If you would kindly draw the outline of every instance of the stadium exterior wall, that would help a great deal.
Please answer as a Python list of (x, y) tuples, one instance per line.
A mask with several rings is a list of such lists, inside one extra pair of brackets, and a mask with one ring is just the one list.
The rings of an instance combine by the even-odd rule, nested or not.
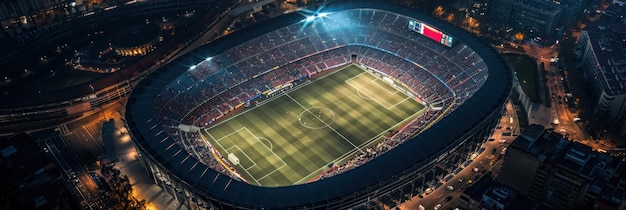
[(198, 49), (157, 70), (142, 81), (133, 91), (127, 105), (126, 118), (126, 125), (139, 152), (140, 162), (158, 185), (167, 192), (172, 194), (181, 202), (192, 208), (227, 209), (345, 209), (349, 208), (366, 209), (373, 202), (390, 203), (392, 199), (404, 196), (411, 196), (428, 186), (433, 185), (446, 174), (469, 159), (469, 154), (480, 151), (480, 146), (488, 137), (500, 118), (505, 105), (509, 98), (512, 86), (512, 73), (502, 57), (487, 44), (459, 28), (442, 21), (406, 8), (386, 4), (370, 3), (345, 3), (325, 7), (338, 10), (357, 8), (369, 8), (385, 10), (422, 20), (458, 38), (482, 57), (488, 66), (489, 74), (487, 81), (474, 95), (452, 113), (418, 136), (362, 166), (327, 179), (306, 184), (272, 188), (255, 186), (234, 180), (211, 169), (191, 157), (169, 138), (160, 125), (154, 110), (154, 101), (160, 90), (178, 75), (188, 70), (184, 62), (197, 63), (201, 58), (198, 54), (210, 55), (233, 46), (237, 40), (262, 34), (303, 18), (297, 14), (287, 14), (270, 20), (265, 24), (258, 24), (247, 29), (232, 34)]

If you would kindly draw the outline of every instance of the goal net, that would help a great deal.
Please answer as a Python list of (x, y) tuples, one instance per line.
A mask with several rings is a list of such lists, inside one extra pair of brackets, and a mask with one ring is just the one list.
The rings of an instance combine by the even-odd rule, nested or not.
[(231, 153), (229, 153), (228, 156), (229, 161), (234, 165), (238, 165), (239, 164), (239, 160), (237, 156), (235, 154)]
[(394, 84), (394, 83), (393, 79), (392, 79), (388, 77), (383, 77), (383, 81), (387, 83), (388, 84), (393, 86)]

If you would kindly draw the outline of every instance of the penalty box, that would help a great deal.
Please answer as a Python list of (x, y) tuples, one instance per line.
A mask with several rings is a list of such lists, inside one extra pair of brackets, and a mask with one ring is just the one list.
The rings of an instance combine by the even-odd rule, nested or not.
[[(349, 85), (358, 91), (358, 94), (368, 100), (372, 100), (377, 103), (389, 110), (411, 98), (404, 93), (392, 87), (384, 81), (368, 72), (364, 72), (344, 81)], [(378, 88), (372, 88), (373, 86)]]
[(214, 141), (227, 153), (222, 155), (227, 157), (228, 161), (236, 168), (249, 175), (260, 185), (259, 181), (277, 171), (287, 165), (280, 157), (271, 150), (272, 145), (270, 141), (256, 136), (246, 127), (243, 127), (233, 132)]

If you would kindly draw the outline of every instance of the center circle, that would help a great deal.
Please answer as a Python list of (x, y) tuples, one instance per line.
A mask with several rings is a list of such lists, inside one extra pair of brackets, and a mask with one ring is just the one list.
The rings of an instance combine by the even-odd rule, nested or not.
[(324, 107), (311, 107), (304, 110), (298, 117), (300, 124), (307, 128), (312, 129), (321, 129), (329, 126), (334, 122), (335, 118), (335, 114), (331, 109)]

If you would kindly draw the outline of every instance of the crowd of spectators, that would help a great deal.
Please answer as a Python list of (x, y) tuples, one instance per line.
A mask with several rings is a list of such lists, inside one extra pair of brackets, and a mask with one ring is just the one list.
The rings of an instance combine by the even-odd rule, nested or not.
[[(155, 105), (163, 125), (170, 134), (175, 133), (178, 124), (194, 125), (200, 127), (207, 127), (227, 114), (242, 106), (245, 102), (255, 99), (272, 90), (317, 73), (350, 63), (357, 63), (381, 75), (386, 75), (403, 84), (418, 98), (430, 107), (427, 111), (396, 132), (395, 136), (388, 137), (372, 148), (366, 148), (366, 152), (339, 166), (337, 170), (329, 170), (323, 178), (361, 165), (413, 137), (431, 125), (434, 121), (447, 114), (472, 95), (485, 81), (488, 75), (486, 65), (478, 55), (464, 44), (458, 43), (451, 47), (447, 47), (422, 36), (407, 28), (408, 18), (390, 13), (365, 9), (346, 11), (347, 15), (339, 15), (335, 18), (325, 18), (321, 21), (294, 24), (263, 35), (220, 53), (196, 65), (166, 86), (156, 100)], [(188, 141), (202, 143), (188, 143), (186, 148), (204, 162), (218, 171), (222, 171), (208, 152), (209, 144), (201, 142), (197, 134), (186, 134)]]

